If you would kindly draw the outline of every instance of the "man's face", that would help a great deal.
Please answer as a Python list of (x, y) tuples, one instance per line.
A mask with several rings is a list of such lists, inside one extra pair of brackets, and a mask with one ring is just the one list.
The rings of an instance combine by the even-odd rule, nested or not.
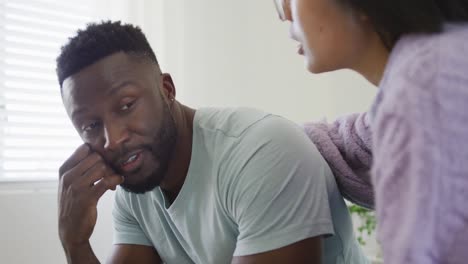
[[(62, 87), (62, 96), (65, 108), (75, 127), (84, 142), (90, 145), (93, 150), (99, 153), (114, 171), (123, 176), (125, 180), (122, 186), (129, 191), (140, 193), (151, 190), (158, 186), (164, 178), (176, 143), (177, 131), (168, 103), (168, 96), (170, 89), (161, 90), (162, 85), (161, 78), (163, 78), (157, 66), (144, 59), (137, 59), (124, 53), (115, 53), (78, 72), (65, 80)], [(170, 81), (169, 86), (173, 87)]]

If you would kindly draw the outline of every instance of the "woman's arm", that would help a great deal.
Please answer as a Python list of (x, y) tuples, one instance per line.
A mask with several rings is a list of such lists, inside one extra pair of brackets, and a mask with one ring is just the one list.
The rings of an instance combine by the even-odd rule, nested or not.
[(374, 195), (370, 175), (370, 168), (372, 163), (371, 138), (372, 137), (369, 122), (369, 118), (367, 113), (353, 114), (339, 118), (332, 123), (320, 122), (308, 123), (304, 124), (305, 131), (309, 137), (315, 144), (330, 166), (334, 174), (340, 190), (343, 196), (350, 201), (367, 208), (374, 208)]

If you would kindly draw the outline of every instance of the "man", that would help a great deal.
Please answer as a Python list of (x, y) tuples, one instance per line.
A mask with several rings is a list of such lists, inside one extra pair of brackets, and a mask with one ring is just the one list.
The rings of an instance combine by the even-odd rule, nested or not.
[(192, 109), (175, 100), (176, 91), (170, 75), (161, 72), (155, 56), (144, 35), (138, 28), (118, 22), (105, 22), (91, 25), (79, 32), (63, 49), (57, 61), (57, 72), (65, 108), (79, 134), (84, 142), (60, 168), (59, 207), (59, 234), (69, 263), (99, 263), (89, 243), (97, 217), (96, 205), (100, 197), (109, 189), (117, 189), (113, 214), (115, 232), (114, 247), (108, 263), (236, 263), (240, 264), (287, 263), (361, 263), (366, 262), (354, 238), (349, 214), (328, 166), (301, 128), (282, 118), (250, 109)]

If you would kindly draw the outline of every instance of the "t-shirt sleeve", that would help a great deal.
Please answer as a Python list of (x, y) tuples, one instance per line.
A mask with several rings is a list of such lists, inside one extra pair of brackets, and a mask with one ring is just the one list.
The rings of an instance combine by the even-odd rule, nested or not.
[(138, 245), (153, 246), (150, 241), (144, 233), (134, 216), (130, 213), (130, 209), (124, 196), (123, 192), (119, 187), (116, 193), (114, 201), (113, 214), (114, 233), (113, 238), (113, 244), (131, 244)]
[(327, 183), (327, 177), (333, 178), (325, 161), (300, 127), (280, 117), (270, 116), (255, 124), (247, 130), (237, 146), (232, 152), (231, 162), (225, 172), (233, 176), (226, 193), (227, 207), (238, 227), (239, 234), (237, 240), (234, 256), (249, 255), (273, 250), (313, 237), (324, 235), (329, 235), (334, 233), (329, 204), (329, 187)]

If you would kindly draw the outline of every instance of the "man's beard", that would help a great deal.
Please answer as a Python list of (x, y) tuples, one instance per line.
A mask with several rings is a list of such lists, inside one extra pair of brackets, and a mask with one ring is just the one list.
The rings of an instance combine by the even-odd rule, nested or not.
[(150, 176), (146, 178), (144, 182), (133, 184), (124, 182), (120, 185), (126, 191), (138, 194), (141, 194), (152, 190), (159, 185), (165, 177), (171, 159), (174, 151), (177, 139), (177, 130), (170, 111), (167, 105), (163, 103), (163, 119), (161, 128), (158, 134), (153, 139), (153, 145), (145, 145), (141, 147), (146, 150), (147, 150), (158, 163), (159, 166), (152, 171)]

